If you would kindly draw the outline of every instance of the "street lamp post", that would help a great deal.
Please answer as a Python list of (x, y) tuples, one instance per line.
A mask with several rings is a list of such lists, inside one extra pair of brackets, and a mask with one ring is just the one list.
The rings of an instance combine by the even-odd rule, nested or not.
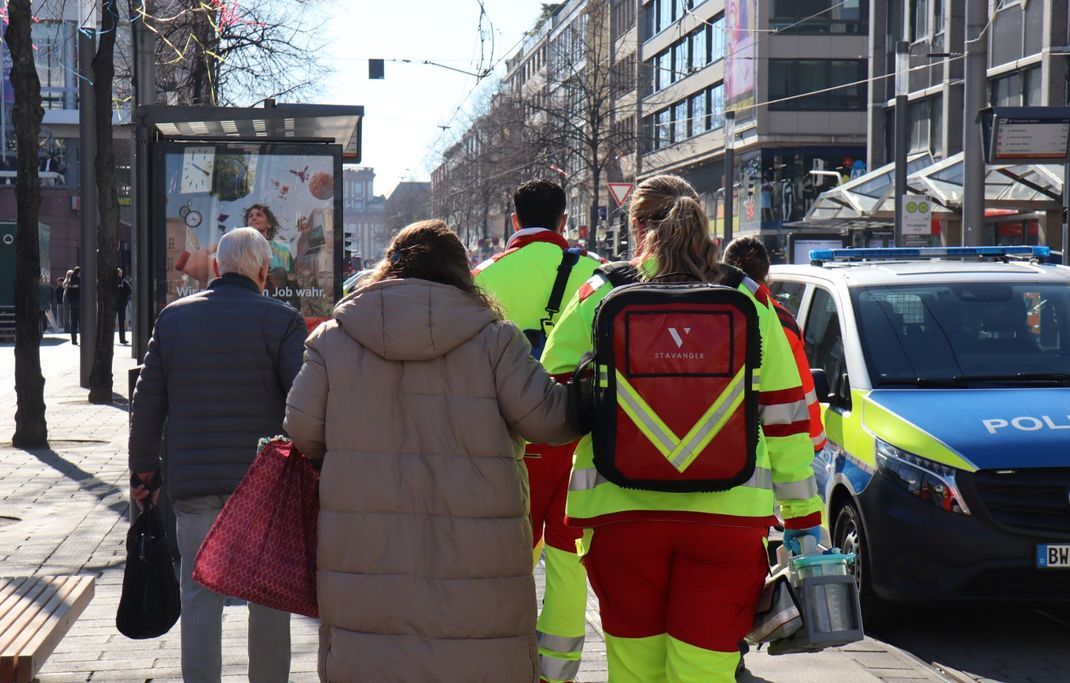
[(903, 224), (905, 213), (905, 197), (907, 190), (907, 172), (909, 148), (909, 114), (908, 110), (909, 76), (909, 42), (905, 40), (896, 42), (895, 109), (894, 131), (895, 154), (895, 206), (893, 246), (902, 246), (903, 238)]
[(734, 211), (734, 157), (735, 135), (735, 111), (726, 111), (724, 126), (725, 149), (724, 158), (724, 244), (727, 245), (731, 241), (733, 233)]
[(984, 35), (989, 22), (989, 4), (987, 0), (966, 0), (965, 15), (966, 30), (965, 41), (965, 63), (963, 138), (964, 169), (962, 215), (962, 244), (966, 246), (982, 245), (985, 241), (984, 231), (985, 209), (985, 163), (976, 120), (979, 113), (985, 106), (987, 85), (987, 46)]
[(83, 77), (79, 79), (79, 140), (80, 250), (80, 385), (88, 389), (93, 361), (97, 321), (97, 229), (99, 217), (94, 159), (96, 144), (94, 101), (95, 97), (92, 84), (92, 62), (96, 49), (96, 32), (97, 26), (94, 3), (84, 0), (79, 3), (79, 29), (78, 33), (79, 67)]

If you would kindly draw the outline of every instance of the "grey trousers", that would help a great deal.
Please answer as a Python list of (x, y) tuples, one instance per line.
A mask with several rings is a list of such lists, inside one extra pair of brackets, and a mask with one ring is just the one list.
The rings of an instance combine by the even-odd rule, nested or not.
[[(181, 555), (181, 653), (183, 679), (185, 683), (219, 683), (222, 672), (222, 615), (225, 597), (193, 581), (193, 564), (201, 544), (226, 501), (227, 496), (206, 496), (175, 501), (177, 541)], [(291, 656), (289, 614), (249, 602), (248, 641), (250, 683), (287, 683)]]

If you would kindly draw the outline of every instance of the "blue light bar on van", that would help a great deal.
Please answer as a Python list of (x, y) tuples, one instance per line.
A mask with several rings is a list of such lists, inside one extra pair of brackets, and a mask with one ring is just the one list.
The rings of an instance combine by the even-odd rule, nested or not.
[(829, 262), (864, 259), (869, 260), (900, 260), (941, 258), (1026, 256), (1040, 259), (1049, 257), (1051, 253), (1050, 247), (1044, 246), (978, 246), (974, 247), (928, 247), (906, 248), (857, 248), (810, 250), (811, 263)]

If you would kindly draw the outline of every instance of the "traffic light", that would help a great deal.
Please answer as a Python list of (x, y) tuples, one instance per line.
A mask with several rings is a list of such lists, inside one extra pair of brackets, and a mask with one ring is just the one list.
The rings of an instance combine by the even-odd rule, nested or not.
[(385, 78), (385, 68), (383, 59), (369, 59), (369, 79), (378, 79), (380, 80)]

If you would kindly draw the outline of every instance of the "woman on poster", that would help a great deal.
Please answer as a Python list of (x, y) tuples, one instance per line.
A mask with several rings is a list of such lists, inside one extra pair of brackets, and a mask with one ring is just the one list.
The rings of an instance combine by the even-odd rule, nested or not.
[(263, 204), (253, 204), (245, 211), (243, 219), (245, 225), (259, 231), (269, 242), (272, 252), (272, 257), (269, 266), (269, 279), (273, 273), (281, 276), (281, 280), (285, 281), (285, 275), (293, 270), (293, 258), (287, 242), (279, 237), (281, 227), (278, 220), (270, 208)]

